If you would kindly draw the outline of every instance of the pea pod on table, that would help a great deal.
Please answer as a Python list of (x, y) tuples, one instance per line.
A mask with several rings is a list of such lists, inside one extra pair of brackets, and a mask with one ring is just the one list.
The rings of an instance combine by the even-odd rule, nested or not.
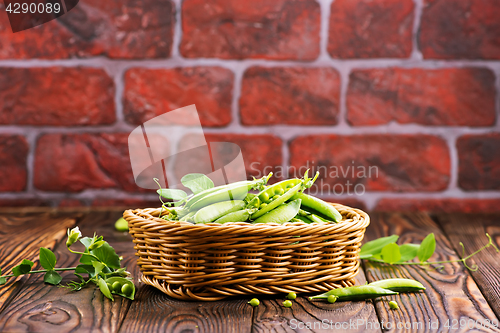
[(383, 296), (393, 295), (397, 295), (399, 293), (389, 290), (374, 286), (366, 285), (362, 285), (360, 286), (355, 286), (343, 288), (334, 289), (323, 294), (311, 297), (309, 297), (310, 300), (319, 299), (328, 299), (328, 297), (332, 295), (336, 297), (336, 301), (353, 301), (371, 299)]
[(391, 279), (386, 279), (372, 282), (367, 285), (374, 286), (390, 290), (397, 292), (413, 292), (427, 289), (422, 284), (415, 280), (410, 279), (398, 278)]

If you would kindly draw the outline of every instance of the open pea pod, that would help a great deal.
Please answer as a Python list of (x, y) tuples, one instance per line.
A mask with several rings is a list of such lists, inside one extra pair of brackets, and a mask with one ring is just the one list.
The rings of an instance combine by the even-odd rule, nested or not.
[(111, 286), (110, 291), (114, 294), (116, 294), (129, 299), (134, 300), (135, 294), (135, 287), (132, 281), (129, 279), (122, 277), (110, 277), (106, 279), (106, 284), (107, 284)]
[[(302, 187), (302, 181), (299, 179), (294, 179), (282, 182), (275, 184), (269, 188), (262, 192), (257, 196), (261, 200), (262, 204), (259, 206), (259, 210), (253, 214), (252, 213), (251, 219), (254, 220), (274, 209), (288, 200), (296, 194)], [(286, 187), (290, 184), (296, 184), (294, 183), (299, 183), (292, 187)], [(279, 193), (284, 193), (280, 195)]]

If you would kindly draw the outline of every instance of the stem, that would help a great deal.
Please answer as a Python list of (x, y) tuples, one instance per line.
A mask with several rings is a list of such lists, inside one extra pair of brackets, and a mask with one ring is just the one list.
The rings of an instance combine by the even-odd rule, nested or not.
[[(69, 271), (74, 270), (77, 268), (75, 267), (70, 267), (66, 268), (55, 268), (52, 270), (57, 271)], [(24, 275), (29, 274), (40, 273), (44, 273), (50, 271), (48, 270), (37, 270), (33, 271), (29, 271), (28, 273), (22, 274)], [(1, 276), (6, 278), (10, 277), (14, 277), (13, 273), (8, 275)]]

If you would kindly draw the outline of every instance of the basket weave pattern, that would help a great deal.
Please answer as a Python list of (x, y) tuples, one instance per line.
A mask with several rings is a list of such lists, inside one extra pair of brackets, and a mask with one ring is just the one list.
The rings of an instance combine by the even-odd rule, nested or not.
[(185, 300), (218, 300), (229, 296), (259, 294), (272, 294), (294, 292), (306, 293), (323, 292), (336, 288), (354, 285), (354, 278), (359, 268), (359, 251), (365, 230), (369, 223), (368, 215), (360, 210), (337, 204), (332, 204), (343, 216), (342, 221), (336, 224), (308, 224), (301, 222), (279, 224), (251, 224), (242, 222), (198, 224), (192, 224), (188, 222), (169, 222), (158, 217), (162, 209), (146, 209), (128, 210), (124, 212), (124, 218), (128, 221), (129, 231), (133, 238), (139, 265), (143, 275), (142, 281), (157, 288), (172, 297)]

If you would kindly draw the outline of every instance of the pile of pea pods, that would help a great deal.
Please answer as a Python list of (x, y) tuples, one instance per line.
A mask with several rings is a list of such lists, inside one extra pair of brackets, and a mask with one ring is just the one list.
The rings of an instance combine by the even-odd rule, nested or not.
[[(198, 224), (214, 223), (243, 222), (256, 224), (265, 223), (271, 223), (282, 224), (288, 222), (321, 223), (337, 223), (342, 220), (342, 216), (333, 206), (318, 198), (302, 192), (306, 189), (311, 187), (319, 175), (318, 172), (312, 180), (306, 171), (303, 178), (295, 178), (284, 180), (268, 186), (266, 184), (271, 175), (259, 179), (237, 182), (209, 189), (196, 194), (179, 207), (166, 208), (167, 212), (162, 218), (171, 221), (183, 221)], [(251, 190), (258, 190), (258, 193), (252, 193)]]

